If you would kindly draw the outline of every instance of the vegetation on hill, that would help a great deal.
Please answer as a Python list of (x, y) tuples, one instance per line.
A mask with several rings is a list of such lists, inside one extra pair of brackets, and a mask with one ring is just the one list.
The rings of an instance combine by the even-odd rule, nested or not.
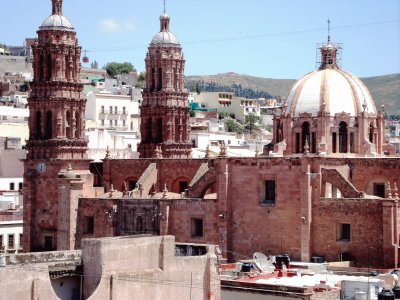
[[(236, 73), (226, 73), (222, 74), (201, 76), (186, 76), (185, 83), (188, 90), (195, 92), (196, 88), (200, 91), (221, 91), (232, 92), (241, 97), (254, 98), (265, 97), (263, 98), (276, 97), (286, 98), (290, 91), (296, 80), (290, 79), (277, 79), (263, 78), (245, 75), (241, 75)], [(378, 109), (380, 109), (381, 104), (385, 104), (385, 111), (388, 116), (393, 115), (400, 116), (400, 74), (389, 75), (370, 77), (361, 79), (369, 89)]]
[(128, 74), (129, 72), (136, 71), (133, 65), (129, 62), (120, 63), (114, 62), (109, 62), (102, 68), (105, 69), (110, 77), (115, 77), (116, 75), (123, 74)]

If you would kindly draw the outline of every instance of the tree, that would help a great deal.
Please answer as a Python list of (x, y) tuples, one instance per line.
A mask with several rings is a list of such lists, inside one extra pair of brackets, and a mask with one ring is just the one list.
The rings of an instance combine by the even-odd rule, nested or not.
[(145, 72), (141, 72), (138, 77), (137, 80), (137, 82), (135, 86), (137, 88), (144, 88), (145, 84), (146, 73)]
[(197, 82), (196, 85), (196, 89), (195, 90), (198, 95), (201, 93), (199, 86), (199, 82)]
[(260, 130), (259, 126), (256, 124), (259, 122), (260, 118), (255, 115), (252, 112), (245, 117), (245, 128), (247, 132), (251, 134), (254, 133), (259, 132)]
[(235, 132), (240, 133), (242, 132), (242, 128), (241, 126), (236, 120), (232, 119), (228, 119), (227, 121), (226, 119), (225, 125), (229, 133), (230, 132)]
[(128, 62), (120, 63), (114, 62), (110, 62), (109, 64), (108, 62), (104, 68), (107, 72), (110, 77), (114, 77), (120, 74), (127, 74), (130, 72), (136, 71), (136, 70), (132, 64)]

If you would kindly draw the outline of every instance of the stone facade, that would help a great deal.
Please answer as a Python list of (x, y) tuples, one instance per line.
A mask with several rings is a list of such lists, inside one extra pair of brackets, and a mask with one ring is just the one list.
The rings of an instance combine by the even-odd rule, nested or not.
[(162, 156), (168, 158), (189, 158), (191, 150), (191, 145), (189, 141), (189, 109), (187, 101), (188, 94), (184, 87), (184, 68), (185, 62), (181, 46), (174, 35), (169, 30), (169, 25), (170, 17), (164, 14), (160, 18), (160, 32), (155, 35), (149, 47), (145, 61), (146, 65), (146, 85), (142, 94), (143, 100), (141, 107), (141, 142), (138, 146), (138, 150), (141, 158), (151, 158), (156, 156), (155, 150), (157, 146), (161, 148)]
[[(57, 248), (58, 230), (58, 223), (66, 221), (60, 217), (60, 209), (59, 204), (64, 205), (61, 199), (69, 199), (66, 194), (61, 194), (57, 185), (57, 178), (60, 171), (70, 165), (76, 171), (83, 173), (88, 173), (89, 165), (87, 158), (87, 142), (84, 137), (85, 122), (84, 117), (86, 101), (82, 93), (83, 87), (80, 81), (80, 58), (81, 48), (78, 44), (75, 31), (71, 24), (62, 14), (62, 0), (52, 0), (52, 14), (43, 22), (38, 31), (38, 38), (33, 46), (33, 60), (34, 78), (30, 85), (31, 91), (28, 101), (29, 110), (29, 139), (27, 143), (28, 154), (24, 164), (24, 251), (51, 250)], [(75, 247), (69, 243), (73, 241), (68, 237), (70, 241), (60, 249)], [(75, 219), (67, 220), (73, 224)], [(84, 184), (90, 184), (90, 178)]]

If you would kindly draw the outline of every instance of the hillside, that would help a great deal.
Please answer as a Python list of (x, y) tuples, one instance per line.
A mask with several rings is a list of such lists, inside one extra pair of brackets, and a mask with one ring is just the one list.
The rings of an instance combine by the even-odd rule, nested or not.
[[(220, 90), (231, 91), (242, 96), (251, 95), (268, 95), (286, 98), (291, 88), (296, 81), (292, 79), (277, 79), (263, 78), (233, 73), (225, 73), (221, 74), (200, 76), (186, 76), (185, 82), (188, 89), (194, 91), (197, 84), (200, 90), (205, 90), (209, 91), (213, 90), (217, 91)], [(360, 78), (366, 84), (375, 100), (378, 110), (383, 102), (388, 115), (400, 115), (400, 74), (394, 74), (374, 77)], [(215, 86), (219, 87), (216, 90)]]

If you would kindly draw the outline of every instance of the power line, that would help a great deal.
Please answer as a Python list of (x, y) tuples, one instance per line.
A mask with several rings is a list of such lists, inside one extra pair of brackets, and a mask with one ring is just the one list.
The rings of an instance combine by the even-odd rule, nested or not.
[[(224, 37), (208, 39), (187, 41), (182, 44), (189, 45), (198, 44), (213, 43), (244, 40), (271, 37), (290, 35), (326, 31), (326, 28), (317, 28), (315, 29), (309, 29), (288, 31), (280, 32), (259, 34), (243, 36), (238, 36)], [(148, 47), (148, 44), (139, 44), (135, 45), (128, 45), (114, 46), (98, 48), (91, 49), (90, 52), (107, 52), (139, 49)], [(388, 24), (393, 23), (399, 23), (400, 19), (393, 20), (386, 20), (374, 22), (363, 23), (342, 25), (332, 27), (329, 29), (340, 29), (360, 27), (376, 25)]]

